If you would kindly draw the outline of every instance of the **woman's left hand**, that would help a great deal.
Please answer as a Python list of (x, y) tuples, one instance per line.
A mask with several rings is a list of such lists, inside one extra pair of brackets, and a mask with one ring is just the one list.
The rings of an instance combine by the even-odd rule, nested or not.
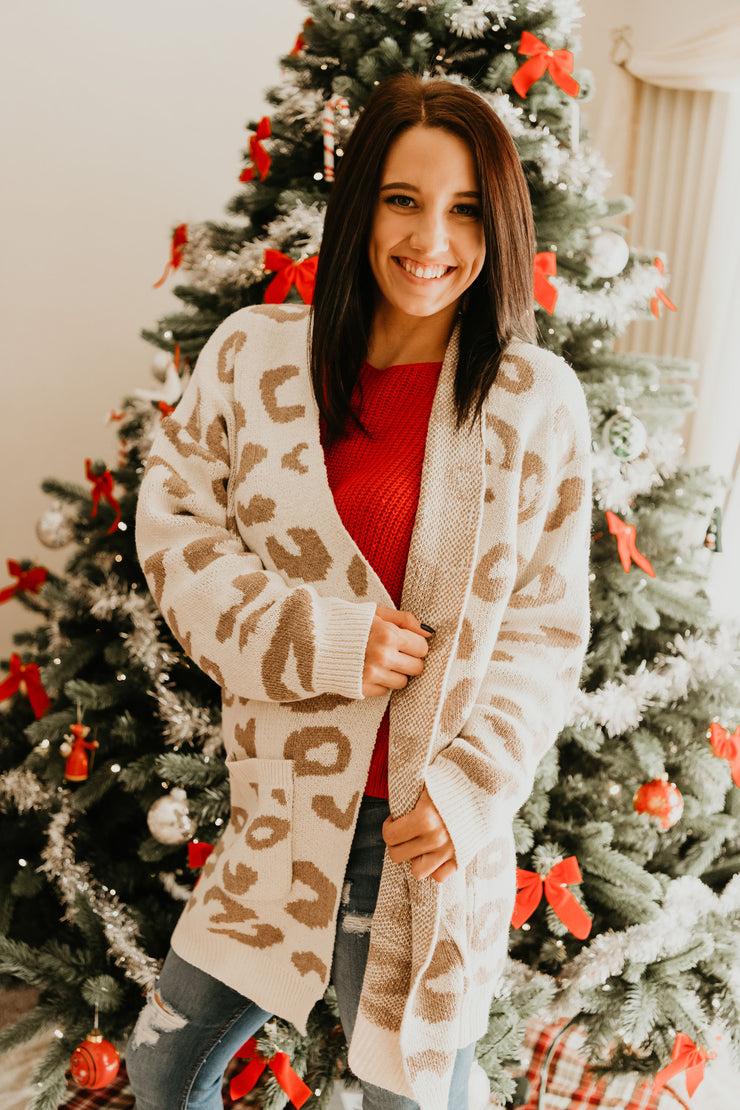
[(414, 809), (398, 819), (387, 818), (383, 825), (383, 834), (391, 860), (395, 862), (412, 861), (411, 868), (414, 878), (421, 879), (430, 877), (441, 883), (457, 869), (454, 847), (448, 831), (425, 786)]

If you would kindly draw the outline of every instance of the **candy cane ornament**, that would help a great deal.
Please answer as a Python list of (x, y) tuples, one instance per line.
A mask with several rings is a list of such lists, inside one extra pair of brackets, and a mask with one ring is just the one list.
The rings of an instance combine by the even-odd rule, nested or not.
[(324, 171), (324, 180), (329, 181), (334, 181), (335, 119), (335, 115), (337, 111), (346, 119), (349, 114), (349, 105), (346, 98), (338, 94), (331, 97), (324, 106), (323, 127)]

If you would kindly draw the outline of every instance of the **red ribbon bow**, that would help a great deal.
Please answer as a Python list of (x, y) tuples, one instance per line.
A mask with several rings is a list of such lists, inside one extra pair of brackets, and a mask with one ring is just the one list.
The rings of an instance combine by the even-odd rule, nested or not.
[(566, 889), (567, 884), (581, 883), (582, 878), (576, 857), (571, 855), (554, 866), (544, 878), (540, 873), (517, 868), (516, 875), (517, 889), (518, 893), (511, 923), (517, 930), (532, 914), (541, 901), (543, 889), (547, 900), (558, 917), (573, 935), (584, 940), (590, 933), (592, 920), (570, 891)]
[(255, 177), (255, 169), (259, 174), (261, 182), (265, 180), (271, 164), (271, 157), (263, 145), (263, 141), (271, 136), (271, 125), (269, 117), (265, 116), (260, 120), (255, 133), (249, 138), (250, 158), (254, 165), (245, 167), (240, 176), (239, 180), (243, 182), (250, 182)]
[(91, 516), (96, 517), (98, 508), (101, 498), (107, 501), (113, 509), (115, 514), (115, 518), (107, 533), (112, 534), (117, 528), (121, 520), (120, 504), (113, 494), (114, 481), (110, 470), (106, 468), (101, 475), (95, 474), (92, 469), (91, 459), (86, 459), (86, 475), (89, 481), (93, 484), (92, 495), (93, 506)]
[(250, 1059), (250, 1064), (230, 1082), (230, 1098), (235, 1101), (239, 1099), (253, 1088), (266, 1067), (271, 1069), (278, 1083), (297, 1110), (301, 1108), (313, 1092), (301, 1079), (290, 1065), (290, 1059), (287, 1053), (278, 1052), (269, 1060), (259, 1053), (255, 1038), (250, 1038), (235, 1055), (241, 1059)]
[(188, 241), (187, 232), (187, 225), (183, 223), (177, 226), (173, 234), (170, 252), (170, 257), (166, 265), (163, 273), (160, 279), (154, 284), (153, 288), (159, 288), (165, 281), (171, 272), (177, 269), (181, 265), (183, 258), (184, 248)]
[(731, 767), (733, 781), (740, 788), (740, 725), (732, 735), (716, 722), (712, 722), (709, 731), (709, 739), (717, 757), (727, 759)]
[(652, 577), (656, 576), (653, 567), (646, 557), (637, 550), (635, 542), (636, 532), (635, 526), (624, 522), (608, 509), (606, 517), (610, 533), (616, 536), (619, 556), (623, 567), (626, 573), (630, 572), (632, 561)]
[(269, 272), (277, 272), (275, 277), (265, 291), (264, 302), (270, 304), (284, 303), (291, 286), (295, 286), (304, 303), (311, 305), (314, 293), (318, 254), (297, 263), (287, 256), (276, 250), (266, 249), (264, 262), (265, 270)]
[(42, 717), (51, 704), (50, 700), (43, 687), (38, 666), (34, 663), (22, 664), (18, 653), (13, 653), (10, 658), (10, 672), (7, 678), (0, 685), (0, 701), (8, 699), (14, 694), (19, 691), (26, 694), (37, 719)]
[(214, 849), (214, 846), (206, 842), (194, 841), (188, 843), (188, 865), (190, 869), (197, 869), (202, 867)]
[(547, 279), (547, 275), (555, 277), (557, 268), (556, 261), (556, 256), (554, 252), (538, 252), (534, 258), (534, 299), (552, 316), (557, 301), (558, 291)]
[(48, 571), (46, 567), (32, 567), (28, 570), (23, 570), (17, 561), (8, 559), (7, 564), (9, 574), (18, 578), (17, 582), (0, 590), (0, 604), (21, 592), (29, 592), (37, 594), (47, 579)]
[(294, 45), (290, 52), (291, 55), (298, 55), (304, 50), (307, 44), (304, 34), (304, 31), (313, 24), (313, 20), (311, 18), (307, 18), (304, 22), (302, 31), (298, 35)]
[[(671, 302), (664, 292), (662, 288), (656, 286), (655, 295), (651, 300), (651, 311), (655, 317), (660, 318), (659, 305), (659, 299), (672, 311), (677, 311), (677, 307)], [(664, 264), (661, 258), (655, 258), (655, 265), (661, 275), (664, 273)]]
[(553, 50), (529, 32), (523, 31), (517, 52), (530, 58), (518, 69), (512, 78), (512, 85), (520, 96), (525, 97), (533, 84), (548, 70), (556, 85), (569, 95), (576, 97), (580, 90), (580, 85), (572, 76), (574, 60), (572, 52), (565, 50)]
[(688, 1094), (691, 1098), (704, 1077), (705, 1062), (709, 1059), (715, 1059), (716, 1055), (698, 1047), (685, 1033), (679, 1033), (676, 1038), (672, 1052), (672, 1062), (661, 1070), (656, 1076), (652, 1090), (656, 1092), (661, 1089), (668, 1080), (682, 1071), (686, 1070), (686, 1085)]

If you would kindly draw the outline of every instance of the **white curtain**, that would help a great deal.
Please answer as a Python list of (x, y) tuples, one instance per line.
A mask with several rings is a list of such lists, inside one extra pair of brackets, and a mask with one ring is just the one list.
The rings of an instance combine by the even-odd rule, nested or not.
[[(729, 482), (724, 504), (724, 554), (713, 561), (713, 594), (724, 610), (740, 616), (740, 290), (740, 8), (716, 24), (685, 39), (647, 53), (630, 53), (628, 35), (616, 33), (614, 59), (623, 68), (616, 72), (612, 92), (612, 139), (619, 127), (624, 162), (633, 179), (640, 174), (639, 139), (657, 119), (645, 120), (651, 104), (671, 102), (671, 94), (659, 90), (676, 90), (674, 122), (680, 134), (653, 136), (656, 146), (661, 142), (683, 150), (680, 169), (672, 158), (670, 182), (653, 171), (641, 185), (649, 196), (635, 196), (636, 203), (661, 212), (664, 237), (672, 231), (681, 272), (667, 242), (646, 239), (652, 228), (644, 226), (646, 241), (633, 246), (666, 249), (681, 292), (678, 316), (665, 321), (660, 334), (653, 328), (652, 345), (670, 341), (670, 353), (695, 360), (701, 365), (696, 408), (687, 429), (687, 454), (690, 464), (711, 466)], [(691, 157), (689, 127), (683, 128), (692, 92), (696, 101), (694, 115), (704, 115), (707, 127), (692, 149), (703, 151), (698, 166)], [(668, 291), (672, 298), (677, 287), (673, 282)]]

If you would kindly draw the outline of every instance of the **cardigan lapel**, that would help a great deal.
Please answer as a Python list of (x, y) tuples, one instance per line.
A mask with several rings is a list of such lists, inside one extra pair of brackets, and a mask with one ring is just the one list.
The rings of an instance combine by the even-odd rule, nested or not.
[(401, 606), (435, 629), (423, 674), (403, 691), (392, 695), (390, 704), (389, 799), (394, 818), (412, 809), (418, 799), (440, 715), (448, 674), (459, 635), (463, 611), (472, 580), (483, 513), (484, 481), (484, 447), (480, 421), (457, 430), (454, 397), (454, 385), (459, 349), (459, 329), (455, 330), (448, 346), (431, 412), (422, 472), (419, 502), (407, 563)]

